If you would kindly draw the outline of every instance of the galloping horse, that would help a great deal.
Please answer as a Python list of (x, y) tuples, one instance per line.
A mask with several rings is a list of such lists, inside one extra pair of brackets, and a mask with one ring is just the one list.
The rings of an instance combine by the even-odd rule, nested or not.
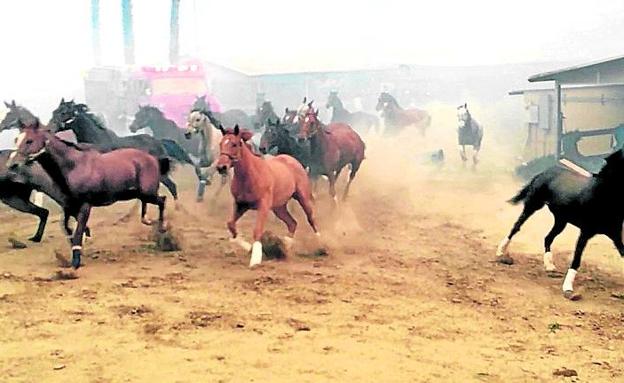
[(285, 154), (293, 157), (302, 164), (304, 168), (311, 168), (310, 151), (310, 147), (309, 142), (300, 143), (297, 139), (297, 133), (286, 124), (282, 124), (279, 119), (274, 120), (268, 119), (266, 127), (261, 137), (259, 149), (261, 153), (266, 154), (275, 150), (277, 154)]
[[(186, 139), (191, 139), (195, 136), (199, 137), (200, 142), (199, 149), (199, 161), (198, 166), (202, 168), (209, 168), (205, 177), (207, 180), (212, 178), (215, 170), (212, 166), (215, 158), (215, 155), (218, 151), (218, 144), (222, 135), (220, 131), (215, 128), (219, 123), (210, 111), (203, 109), (194, 109), (187, 115), (187, 125), (184, 135)], [(198, 190), (197, 201), (200, 202), (203, 200), (203, 195), (207, 181), (203, 180), (200, 183), (200, 190)], [(227, 182), (227, 175), (223, 175), (220, 186), (216, 193), (218, 196), (224, 184)]]
[(293, 158), (286, 155), (281, 155), (268, 159), (263, 159), (252, 152), (247, 142), (252, 136), (251, 132), (241, 131), (237, 125), (232, 129), (225, 130), (220, 126), (223, 136), (220, 143), (220, 153), (216, 164), (217, 168), (222, 174), (226, 173), (231, 166), (234, 170), (234, 176), (231, 185), (231, 192), (234, 198), (234, 205), (231, 219), (226, 223), (234, 241), (237, 237), (236, 223), (248, 209), (258, 210), (253, 236), (254, 241), (251, 250), (250, 267), (261, 263), (262, 257), (262, 245), (260, 241), (268, 215), (270, 210), (288, 226), (288, 242), (292, 241), (297, 227), (297, 223), (288, 210), (287, 205), (292, 197), (301, 205), (314, 232), (319, 235), (313, 215), (312, 198), (309, 181), (305, 169)]
[[(72, 267), (80, 268), (83, 237), (92, 206), (106, 206), (121, 200), (139, 199), (142, 204), (141, 221), (145, 224), (152, 224), (145, 217), (147, 203), (158, 205), (159, 211), (159, 229), (164, 230), (163, 220), (166, 197), (158, 195), (159, 180), (169, 172), (169, 159), (165, 158), (158, 159), (142, 150), (128, 148), (115, 150), (105, 153), (85, 148), (58, 138), (51, 132), (40, 127), (39, 121), (27, 126), (19, 120), (21, 131), (16, 141), (16, 150), (10, 155), (9, 167), (23, 165), (36, 160), (50, 175), (55, 183), (59, 185), (68, 198), (64, 211), (64, 219), (63, 223), (67, 236), (71, 235), (72, 255)], [(67, 223), (70, 216), (76, 217), (78, 224), (73, 234)]]
[(26, 108), (16, 104), (15, 99), (10, 103), (4, 102), (5, 105), (9, 110), (0, 123), (0, 131), (19, 128), (19, 120), (29, 124), (34, 123), (37, 118)]
[(376, 106), (376, 111), (381, 112), (384, 120), (385, 129), (396, 132), (401, 130), (409, 126), (416, 126), (424, 137), (426, 130), (430, 125), (432, 119), (427, 111), (418, 109), (405, 109), (401, 108), (397, 101), (393, 96), (386, 92), (382, 92), (378, 98), (378, 102)]
[[(149, 135), (145, 134), (121, 137), (117, 136), (113, 131), (108, 129), (93, 115), (89, 111), (87, 106), (62, 99), (58, 107), (53, 112), (49, 125), (54, 133), (67, 130), (72, 130), (76, 136), (78, 142), (91, 144), (95, 145), (96, 149), (103, 153), (122, 148), (133, 148), (146, 151), (157, 159), (168, 158), (170, 157), (184, 163), (194, 166), (193, 161), (181, 147), (171, 140), (160, 141)], [(161, 181), (171, 193), (175, 200), (177, 200), (177, 187), (168, 174), (162, 174)]]
[(458, 107), (458, 141), (460, 156), (465, 166), (467, 159), (466, 150), (466, 146), (473, 146), (473, 168), (479, 161), (478, 157), (481, 146), (483, 135), (483, 128), (471, 115), (467, 107), (467, 103)]
[(196, 157), (200, 155), (200, 140), (194, 137), (191, 139), (185, 139), (184, 134), (184, 130), (178, 126), (174, 121), (167, 119), (161, 110), (154, 106), (144, 105), (139, 107), (129, 128), (132, 133), (135, 133), (141, 129), (148, 128), (152, 131), (152, 135), (159, 140), (168, 139), (174, 141), (183, 147), (186, 152)]
[(351, 168), (348, 182), (343, 195), (343, 200), (347, 198), (350, 185), (358, 171), (361, 164), (365, 157), (365, 144), (357, 133), (348, 125), (341, 123), (332, 123), (326, 126), (318, 119), (318, 111), (310, 108), (300, 122), (300, 129), (298, 137), (300, 141), (310, 140), (311, 162), (310, 176), (324, 175), (328, 177), (330, 194), (335, 202), (337, 201), (335, 183), (342, 169), (348, 164)]
[(331, 122), (341, 122), (349, 125), (357, 131), (367, 133), (375, 131), (379, 128), (380, 121), (376, 116), (361, 112), (354, 112), (352, 113), (347, 110), (338, 96), (338, 92), (332, 91), (329, 95), (326, 105), (326, 108), (332, 108), (332, 115)]
[(606, 158), (606, 163), (599, 173), (594, 175), (572, 163), (564, 161), (537, 175), (508, 202), (515, 204), (524, 203), (524, 209), (508, 235), (501, 241), (497, 249), (497, 255), (500, 262), (510, 264), (512, 261), (507, 252), (511, 240), (520, 230), (529, 217), (546, 205), (554, 216), (554, 225), (544, 240), (544, 253), (543, 260), (546, 271), (551, 272), (556, 270), (551, 249), (552, 242), (565, 228), (569, 223), (579, 228), (580, 232), (571, 264), (566, 274), (562, 287), (565, 298), (574, 299), (573, 286), (576, 275), (581, 263), (582, 254), (589, 240), (599, 234), (606, 235), (613, 242), (621, 257), (624, 257), (623, 227), (624, 215), (624, 205), (621, 197), (624, 192), (622, 180), (624, 176), (624, 151), (617, 150)]

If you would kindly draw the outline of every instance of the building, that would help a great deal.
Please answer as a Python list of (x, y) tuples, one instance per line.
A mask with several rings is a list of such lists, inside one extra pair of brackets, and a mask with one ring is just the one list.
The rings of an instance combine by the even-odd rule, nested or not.
[[(577, 162), (592, 161), (611, 152), (617, 144), (618, 128), (624, 121), (624, 56), (615, 58), (538, 74), (530, 77), (528, 82), (554, 82), (553, 88), (529, 89), (509, 92), (513, 95), (522, 95), (524, 99), (527, 138), (523, 158), (528, 161), (551, 155), (556, 159), (564, 157)], [(592, 168), (599, 167), (600, 161), (585, 164)]]

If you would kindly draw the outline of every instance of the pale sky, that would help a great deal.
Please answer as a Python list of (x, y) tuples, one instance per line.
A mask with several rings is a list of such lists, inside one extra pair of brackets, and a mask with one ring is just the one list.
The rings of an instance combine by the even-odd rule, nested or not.
[[(624, 1), (593, 0), (453, 1), (449, 0), (415, 1), (384, 0), (380, 1), (309, 0), (302, 2), (271, 0), (253, 1), (231, 0), (181, 0), (181, 52), (251, 73), (363, 68), (399, 64), (474, 65), (545, 61), (582, 62), (624, 54)], [(0, 35), (3, 39), (0, 67), (0, 98), (44, 97), (47, 93), (72, 94), (81, 87), (82, 73), (92, 65), (90, 17), (90, 0), (27, 0), (0, 1)], [(165, 62), (168, 54), (170, 0), (134, 0), (136, 57), (139, 63)], [(103, 56), (105, 64), (118, 65), (123, 63), (120, 0), (100, 0)]]

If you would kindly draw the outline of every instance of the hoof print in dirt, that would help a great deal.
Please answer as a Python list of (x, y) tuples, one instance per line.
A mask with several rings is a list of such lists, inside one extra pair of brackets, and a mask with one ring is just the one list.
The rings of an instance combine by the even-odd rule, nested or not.
[(506, 265), (513, 265), (514, 263), (514, 259), (509, 256), (502, 256), (497, 259), (497, 261), (498, 263)]
[(57, 261), (57, 265), (60, 267), (65, 268), (70, 268), (71, 266), (71, 262), (66, 258), (57, 250), (55, 250), (55, 257)]
[(328, 249), (323, 247), (324, 248), (318, 248), (313, 250), (309, 252), (302, 253), (298, 253), (299, 257), (310, 258), (317, 258), (328, 257), (329, 253)]
[(178, 251), (182, 249), (182, 237), (180, 233), (175, 229), (170, 226), (167, 230), (163, 232), (159, 230), (158, 225), (153, 225), (150, 240), (154, 241), (156, 249), (160, 251), (167, 252)]
[(271, 259), (275, 259), (279, 260), (287, 258), (287, 251), (286, 246), (283, 240), (270, 232), (265, 232), (261, 238), (263, 253), (264, 258), (268, 260)]
[(52, 278), (52, 280), (71, 280), (78, 279), (78, 275), (74, 272), (72, 271), (68, 271), (58, 270), (56, 272)]
[(564, 274), (562, 272), (558, 271), (554, 270), (556, 271), (547, 271), (546, 274), (549, 278), (558, 279), (559, 279), (563, 278)]
[(572, 291), (565, 291), (563, 294), (565, 298), (571, 301), (578, 301), (582, 299), (582, 296), (579, 294), (577, 294)]
[(14, 238), (9, 238), (8, 241), (11, 246), (11, 248), (16, 249), (23, 249), (27, 248), (27, 245), (24, 243)]

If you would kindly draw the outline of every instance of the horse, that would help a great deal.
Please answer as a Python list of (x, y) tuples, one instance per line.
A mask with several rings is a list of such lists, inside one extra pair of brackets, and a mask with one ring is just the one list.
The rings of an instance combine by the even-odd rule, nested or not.
[[(225, 126), (233, 126), (237, 124), (242, 127), (247, 128), (255, 128), (254, 119), (248, 115), (243, 111), (239, 109), (233, 109), (222, 112), (218, 112), (212, 111), (210, 106), (206, 99), (206, 95), (196, 98), (190, 110), (198, 110), (208, 112), (210, 112), (219, 123)], [(215, 127), (220, 125), (216, 124)]]
[[(37, 163), (9, 170), (7, 163), (13, 150), (4, 150), (0, 152), (0, 200), (7, 205), (21, 212), (32, 214), (39, 218), (39, 223), (35, 234), (28, 239), (33, 242), (40, 242), (43, 236), (49, 214), (48, 210), (30, 201), (30, 197), (33, 191), (46, 194), (60, 206), (65, 208), (67, 201), (67, 197), (62, 191), (60, 187), (55, 183), (44, 169)], [(88, 230), (86, 235), (90, 236)]]
[(431, 117), (427, 111), (418, 109), (404, 109), (400, 106), (395, 98), (387, 92), (382, 92), (379, 97), (376, 107), (376, 111), (381, 112), (384, 120), (384, 125), (386, 130), (395, 131), (400, 131), (409, 126), (414, 126), (418, 128), (422, 136), (426, 134), (426, 129), (431, 125)]
[[(133, 148), (146, 151), (157, 159), (166, 158), (172, 158), (180, 162), (195, 166), (194, 162), (182, 148), (171, 140), (158, 140), (149, 135), (144, 134), (121, 137), (105, 127), (89, 110), (87, 106), (62, 99), (58, 107), (53, 111), (52, 116), (48, 125), (54, 133), (67, 130), (72, 130), (76, 136), (77, 142), (93, 144), (97, 150), (103, 153), (122, 148)], [(162, 175), (161, 181), (168, 189), (176, 202), (178, 198), (177, 186), (167, 173)], [(201, 175), (196, 169), (196, 174), (201, 181)]]
[(135, 114), (132, 122), (128, 128), (132, 133), (136, 133), (141, 129), (148, 128), (152, 131), (152, 135), (159, 140), (168, 139), (174, 141), (183, 147), (186, 152), (196, 157), (200, 155), (200, 141), (198, 138), (186, 139), (184, 136), (184, 129), (178, 127), (174, 121), (167, 119), (161, 110), (154, 106), (146, 105), (142, 105)]
[(10, 102), (12, 103), (4, 102), (5, 105), (9, 110), (0, 123), (0, 131), (18, 128), (19, 125), (18, 121), (20, 120), (30, 124), (34, 123), (36, 117), (26, 108), (16, 104), (15, 99)]
[[(104, 153), (62, 140), (46, 129), (42, 128), (38, 120), (27, 126), (20, 120), (21, 133), (17, 137), (15, 150), (11, 154), (7, 165), (12, 168), (26, 165), (30, 162), (37, 161), (67, 196), (67, 202), (64, 208), (64, 218), (63, 223), (67, 236), (71, 235), (72, 265), (75, 270), (81, 266), (82, 243), (90, 212), (92, 207), (106, 206), (122, 200), (139, 199), (142, 203), (141, 222), (147, 225), (152, 225), (146, 217), (147, 203), (157, 205), (159, 209), (159, 229), (164, 232), (164, 212), (166, 196), (158, 196), (159, 180), (170, 171), (170, 163), (168, 158), (158, 159), (144, 151), (133, 148), (126, 148), (114, 150)], [(77, 226), (73, 234), (68, 225), (68, 219), (73, 216), (77, 218)]]
[(624, 176), (624, 151), (618, 150), (607, 157), (604, 167), (595, 176), (565, 159), (559, 164), (544, 171), (536, 176), (513, 197), (509, 202), (513, 204), (525, 203), (522, 212), (509, 233), (500, 243), (496, 252), (499, 262), (510, 264), (514, 261), (508, 256), (508, 247), (511, 241), (531, 215), (546, 205), (554, 216), (554, 225), (544, 239), (544, 253), (543, 260), (546, 271), (551, 272), (556, 270), (551, 249), (552, 242), (565, 228), (569, 222), (581, 230), (577, 241), (573, 259), (565, 277), (562, 287), (564, 296), (569, 299), (574, 299), (574, 281), (580, 265), (583, 252), (589, 240), (596, 235), (602, 234), (610, 238), (621, 256), (624, 257), (623, 229), (624, 215), (624, 205), (621, 201), (621, 197), (624, 192), (624, 185), (621, 181)]
[(270, 119), (274, 121), (280, 118), (276, 113), (271, 102), (269, 101), (263, 101), (261, 105), (257, 110), (256, 119), (257, 130), (261, 130), (267, 126)]
[(310, 149), (309, 141), (301, 143), (297, 139), (297, 132), (288, 125), (280, 122), (279, 118), (275, 120), (268, 119), (266, 127), (261, 137), (259, 149), (262, 154), (267, 154), (274, 151), (277, 154), (285, 154), (291, 156), (301, 163), (304, 168), (311, 168)]
[(457, 107), (458, 125), (457, 134), (458, 132), (458, 141), (460, 156), (465, 167), (467, 159), (466, 150), (466, 146), (473, 146), (473, 167), (475, 167), (479, 161), (478, 157), (483, 137), (483, 127), (474, 119), (469, 111), (466, 103)]
[[(234, 175), (231, 184), (231, 192), (234, 199), (234, 205), (231, 218), (227, 224), (233, 241), (237, 241), (237, 234), (236, 223), (249, 209), (258, 210), (253, 236), (254, 243), (251, 247), (250, 267), (260, 264), (262, 260), (262, 245), (260, 241), (270, 209), (281, 220), (285, 223), (288, 229), (287, 243), (292, 243), (297, 226), (297, 222), (288, 211), (287, 205), (290, 199), (295, 199), (304, 210), (309, 224), (315, 233), (319, 234), (314, 217), (310, 184), (305, 169), (292, 157), (285, 155), (280, 155), (268, 159), (264, 159), (252, 152), (247, 142), (252, 136), (251, 132), (242, 130), (237, 125), (232, 129), (226, 130), (219, 126), (223, 136), (220, 142), (220, 151), (216, 166), (219, 172), (223, 174), (227, 173), (230, 167), (234, 169)], [(243, 243), (247, 249), (248, 244)]]
[(300, 128), (297, 139), (301, 142), (310, 141), (310, 147), (311, 167), (310, 172), (311, 176), (326, 175), (329, 181), (329, 192), (335, 203), (337, 202), (335, 183), (342, 169), (349, 163), (351, 169), (348, 182), (344, 191), (343, 200), (346, 200), (350, 186), (358, 171), (365, 156), (365, 144), (360, 137), (349, 125), (342, 123), (331, 123), (326, 126), (318, 119), (318, 110), (310, 108), (300, 122)]
[(336, 91), (331, 91), (326, 104), (327, 109), (332, 109), (331, 123), (340, 122), (350, 125), (358, 132), (373, 132), (378, 130), (380, 123), (378, 117), (360, 111), (351, 113), (345, 108)]

